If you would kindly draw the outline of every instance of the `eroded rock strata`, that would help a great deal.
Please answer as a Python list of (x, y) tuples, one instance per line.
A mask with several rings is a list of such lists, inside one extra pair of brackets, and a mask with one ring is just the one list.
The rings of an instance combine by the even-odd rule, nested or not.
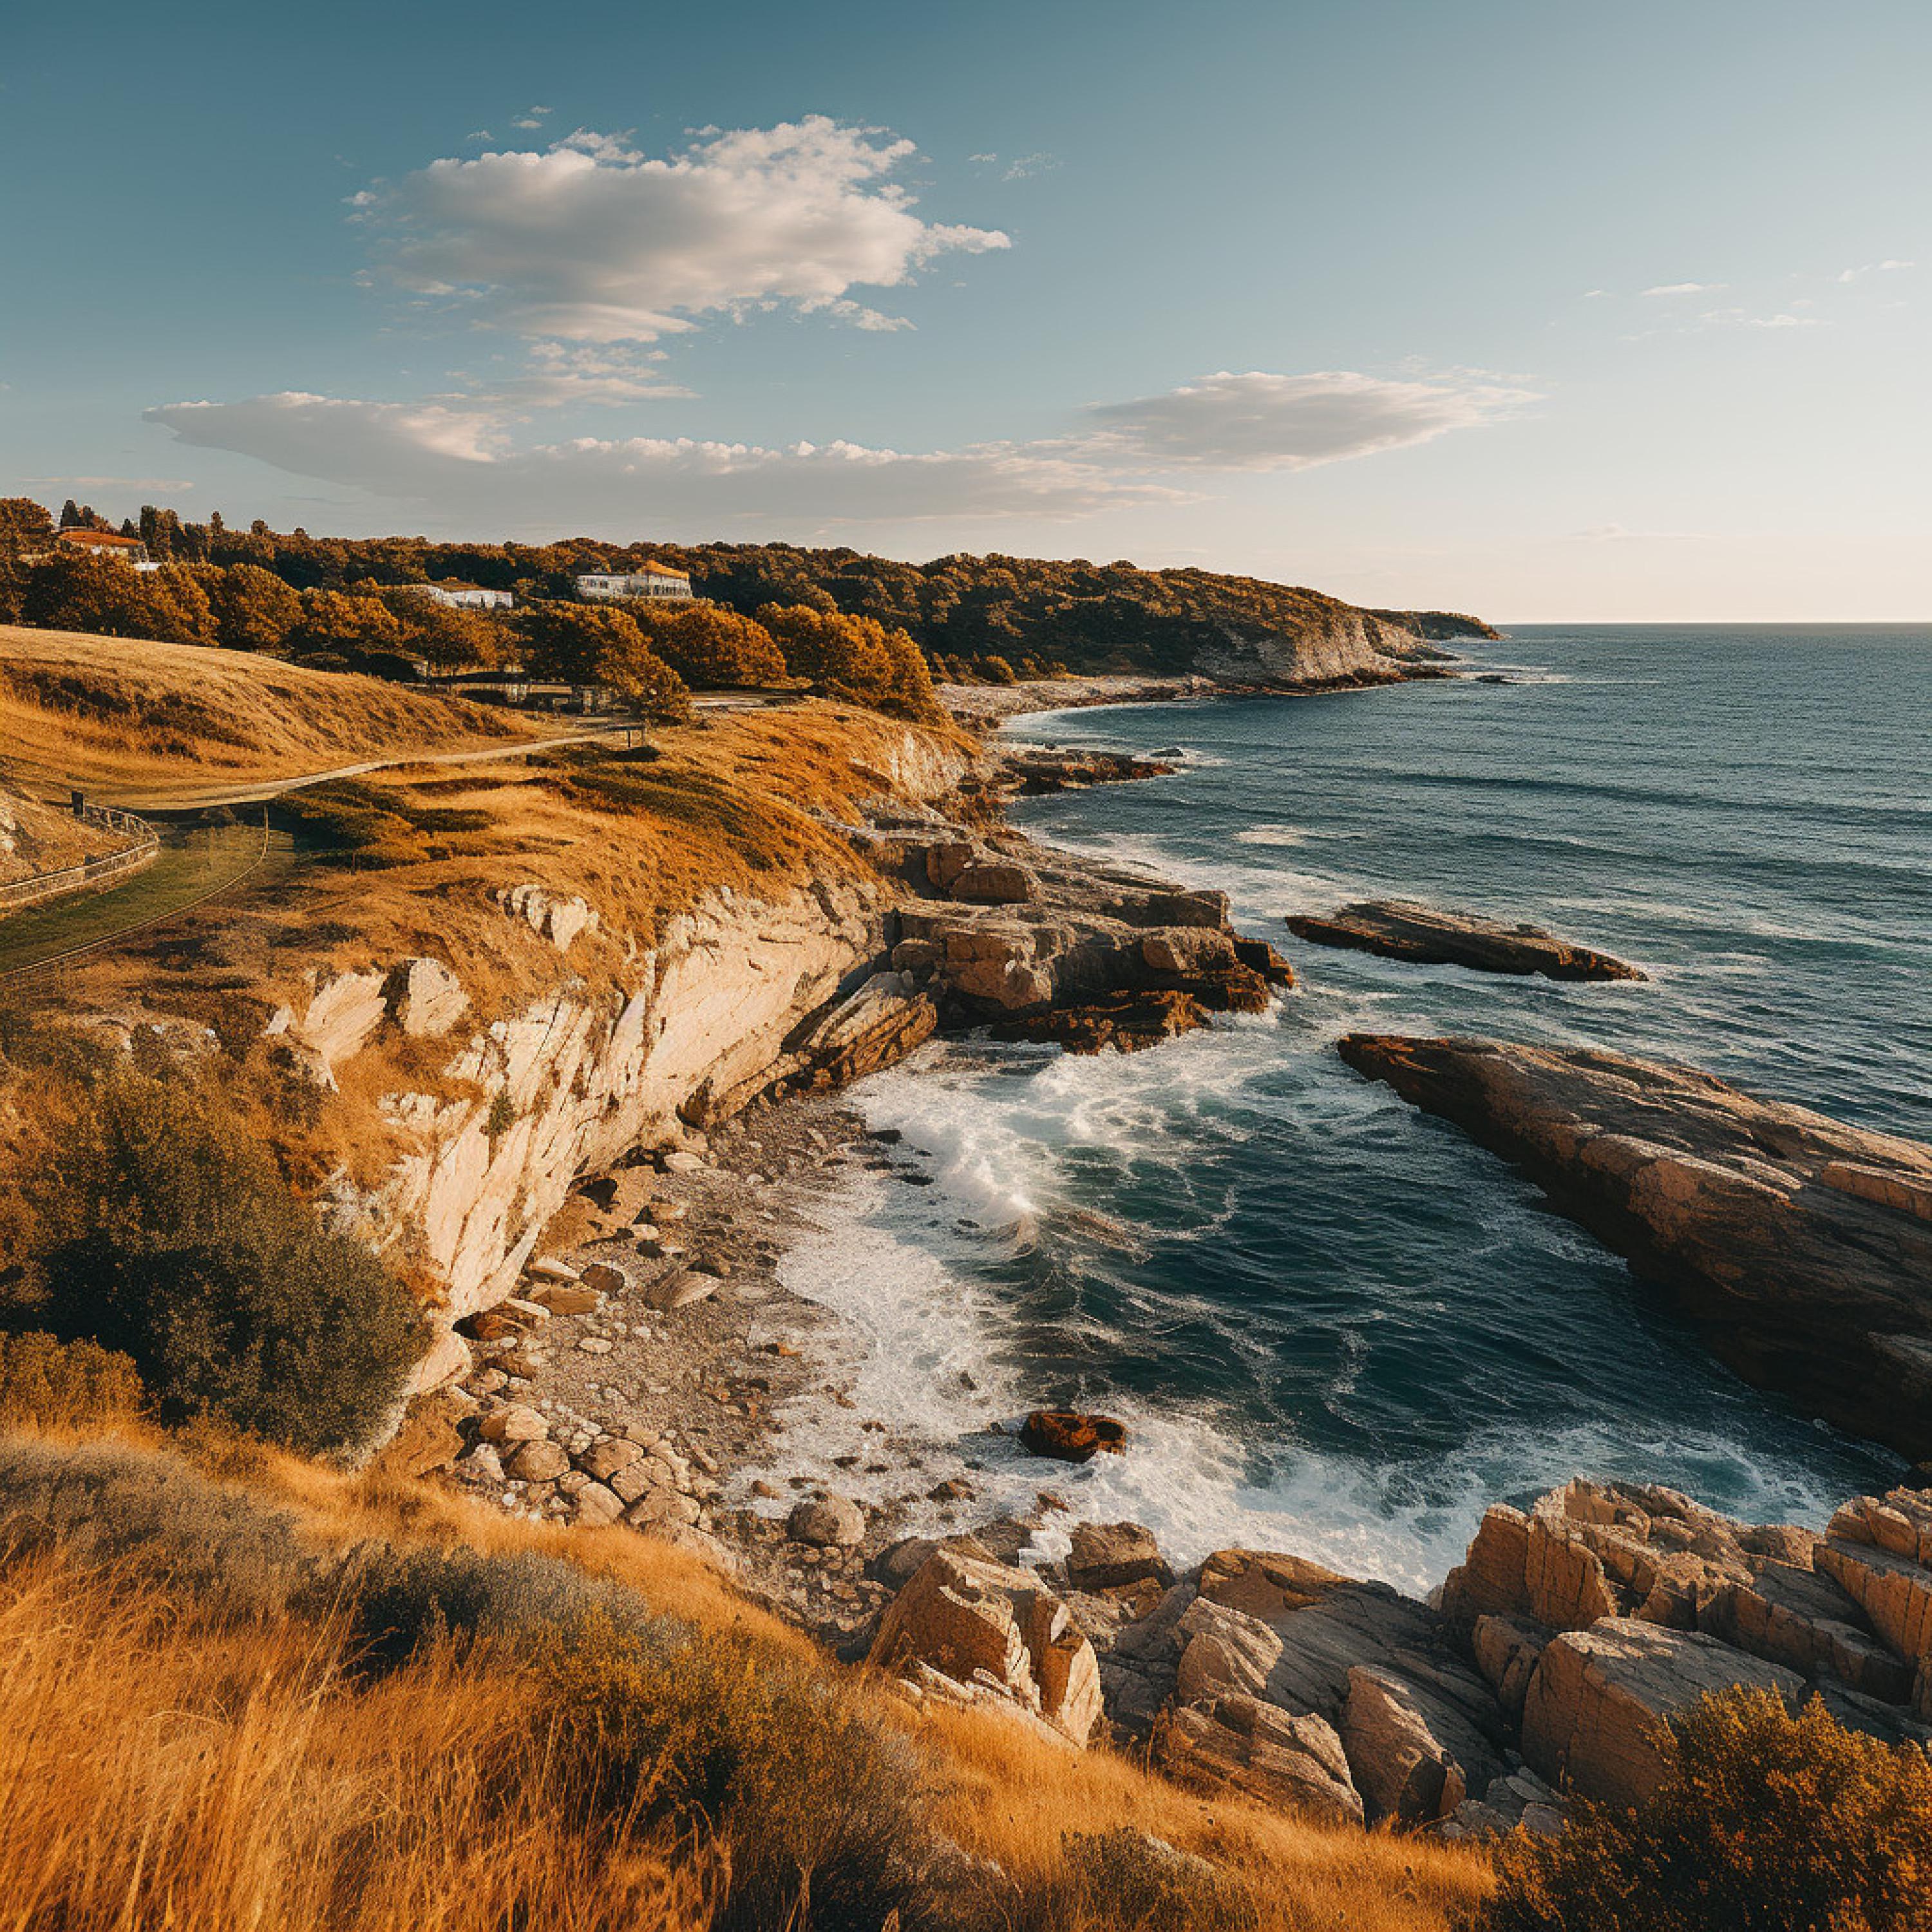
[(981, 1703), (1055, 1724), (1068, 1742), (1102, 1732), (1145, 1741), (1151, 1761), (1179, 1782), (1333, 1818), (1434, 1829), (1450, 1837), (1558, 1828), (1571, 1793), (1627, 1806), (1642, 1801), (1666, 1774), (1666, 1726), (1708, 1690), (1767, 1689), (1796, 1708), (1815, 1695), (1846, 1725), (1892, 1743), (1932, 1749), (1932, 1492), (1901, 1490), (1846, 1504), (1826, 1532), (1735, 1522), (1667, 1488), (1578, 1480), (1540, 1498), (1530, 1510), (1492, 1508), (1461, 1564), (1430, 1602), (1343, 1576), (1289, 1553), (1221, 1550), (1175, 1580), (1145, 1532), (1132, 1525), (1076, 1526), (1066, 1560), (1026, 1571), (992, 1561), (1000, 1531), (908, 1546), (909, 1584), (881, 1623), (872, 1654), (919, 1696)]
[(1286, 922), (1291, 932), (1312, 943), (1366, 952), (1415, 964), (1451, 964), (1503, 974), (1537, 975), (1560, 981), (1642, 980), (1647, 977), (1640, 970), (1607, 954), (1576, 944), (1528, 924), (1510, 924), (1409, 901), (1378, 901), (1348, 904), (1325, 916), (1292, 915)]
[(1340, 1042), (1347, 1063), (1520, 1165), (1561, 1208), (1672, 1294), (1722, 1359), (1749, 1381), (1782, 1391), (1837, 1426), (1918, 1459), (1932, 1457), (1932, 1147), (1851, 1126), (1804, 1108), (1761, 1100), (1695, 1070), (1592, 1048), (1552, 1048), (1487, 1041), (1355, 1034)]

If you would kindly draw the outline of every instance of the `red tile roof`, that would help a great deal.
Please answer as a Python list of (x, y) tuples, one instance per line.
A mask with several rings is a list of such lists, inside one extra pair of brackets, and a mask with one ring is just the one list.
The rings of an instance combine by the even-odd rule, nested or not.
[(116, 533), (74, 529), (60, 531), (57, 540), (60, 542), (90, 548), (109, 547), (143, 548), (142, 540), (137, 537), (130, 537)]

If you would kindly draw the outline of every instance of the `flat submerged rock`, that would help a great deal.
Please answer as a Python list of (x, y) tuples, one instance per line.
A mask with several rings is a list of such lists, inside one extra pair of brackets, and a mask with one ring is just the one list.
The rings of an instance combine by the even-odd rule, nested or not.
[(1759, 1100), (1694, 1069), (1592, 1048), (1554, 1048), (1475, 1040), (1349, 1034), (1338, 1046), (1348, 1064), (1518, 1164), (1565, 1211), (1648, 1277), (1668, 1287), (1720, 1358), (1748, 1381), (1787, 1394), (1838, 1427), (1918, 1459), (1932, 1457), (1932, 1145), (1850, 1126), (1808, 1108)]
[(1291, 932), (1312, 943), (1361, 951), (1418, 964), (1454, 964), (1485, 971), (1517, 975), (1538, 974), (1555, 980), (1644, 980), (1648, 976), (1637, 968), (1611, 956), (1573, 944), (1528, 924), (1510, 924), (1408, 901), (1378, 901), (1348, 904), (1324, 916), (1292, 915), (1286, 922)]

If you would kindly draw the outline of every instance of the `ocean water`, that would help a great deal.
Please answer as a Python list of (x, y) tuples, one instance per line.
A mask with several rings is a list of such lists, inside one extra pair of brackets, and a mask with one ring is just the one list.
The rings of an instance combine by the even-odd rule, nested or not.
[[(834, 1460), (876, 1444), (868, 1418), (920, 1445), (919, 1484), (969, 1470), (982, 1510), (1023, 1504), (1050, 1485), (1082, 1516), (1145, 1520), (1183, 1557), (1235, 1540), (1292, 1550), (1419, 1588), (1455, 1562), (1488, 1502), (1522, 1499), (1575, 1473), (1663, 1480), (1749, 1517), (1819, 1522), (1842, 1496), (1896, 1479), (1897, 1460), (1732, 1378), (1617, 1258), (1552, 1212), (1508, 1166), (1343, 1067), (1333, 1045), (1348, 1029), (1461, 1031), (1606, 1044), (1688, 1060), (1746, 1086), (1871, 1126), (1932, 1138), (1932, 629), (1522, 627), (1504, 643), (1468, 646), (1468, 678), (1329, 697), (1113, 708), (1021, 719), (1011, 734), (1031, 741), (1186, 754), (1172, 778), (1022, 802), (1013, 816), (1038, 837), (1229, 891), (1238, 924), (1289, 954), (1301, 982), (1277, 1007), (1138, 1056), (1088, 1058), (971, 1041), (940, 1046), (854, 1091), (872, 1126), (898, 1130), (904, 1172), (858, 1173), (786, 1265), (788, 1282), (841, 1316), (855, 1407), (793, 1412), (784, 1461), (879, 1500), (908, 1492), (901, 1467), (868, 1478)], [(1534, 922), (1640, 963), (1649, 984), (1572, 986), (1405, 965), (1302, 944), (1282, 930), (1288, 913), (1394, 893)], [(1073, 1471), (1033, 1460), (991, 1427), (1043, 1402), (1105, 1408), (1131, 1424), (1130, 1452)]]

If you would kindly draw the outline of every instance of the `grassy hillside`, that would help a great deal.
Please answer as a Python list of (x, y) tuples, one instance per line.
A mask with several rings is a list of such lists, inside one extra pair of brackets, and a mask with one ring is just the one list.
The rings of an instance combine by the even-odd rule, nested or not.
[(274, 778), (409, 752), (501, 745), (538, 734), (530, 722), (484, 706), (458, 702), (370, 678), (308, 670), (244, 652), (0, 626), (0, 744), (25, 779), (153, 794), (175, 785)]
[[(1437, 1932), (1487, 1883), (1474, 1855), (1419, 1841), (1320, 1827), (1235, 1801), (1203, 1804), (1103, 1750), (1076, 1754), (992, 1714), (920, 1714), (876, 1679), (842, 1670), (736, 1596), (716, 1573), (667, 1544), (625, 1531), (539, 1529), (384, 1474), (349, 1478), (241, 1443), (201, 1437), (182, 1448), (126, 1424), (94, 1441), (0, 1438), (0, 1502), (11, 1528), (0, 1558), (0, 1868), (9, 1926), (278, 1925), (322, 1932), (498, 1932), (506, 1925), (648, 1932), (650, 1928), (1044, 1932), (1139, 1926), (1146, 1932)], [(1146, 1833), (1205, 1862), (1180, 1867), (1129, 1833)]]
[(127, 835), (98, 827), (74, 817), (69, 811), (43, 803), (0, 782), (0, 885), (78, 864), (91, 857), (120, 849), (129, 842)]

